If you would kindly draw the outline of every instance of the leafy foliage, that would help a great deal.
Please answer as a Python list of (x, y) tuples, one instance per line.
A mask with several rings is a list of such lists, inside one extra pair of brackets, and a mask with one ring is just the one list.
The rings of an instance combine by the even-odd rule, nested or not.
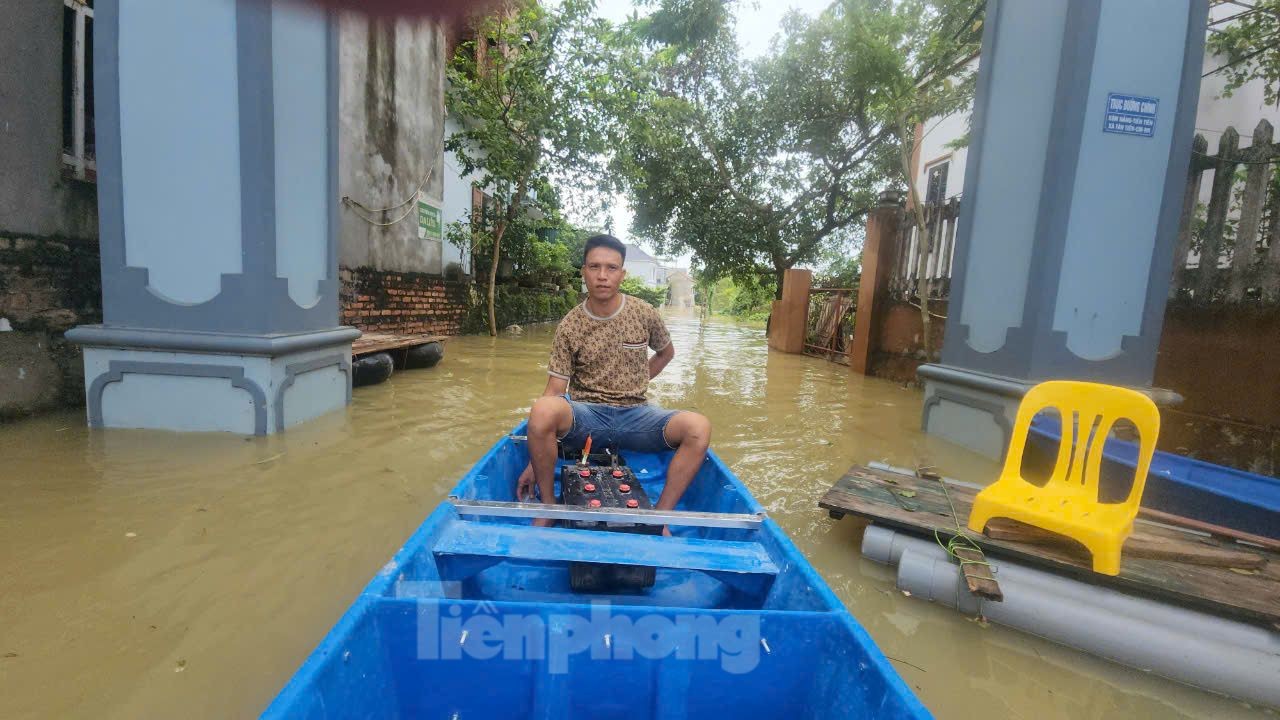
[(615, 74), (628, 79), (621, 97), (613, 102), (622, 140), (612, 165), (629, 192), (635, 215), (632, 231), (669, 253), (691, 252), (702, 272), (712, 278), (732, 276), (736, 284), (755, 287), (766, 274), (778, 289), (785, 269), (816, 261), (833, 248), (850, 248), (867, 211), (874, 207), (879, 191), (903, 181), (899, 167), (902, 144), (917, 142), (903, 132), (918, 119), (964, 105), (972, 95), (972, 81), (951, 82), (950, 75), (962, 54), (976, 49), (975, 20), (984, 0), (838, 0), (816, 17), (790, 12), (768, 55), (746, 63), (737, 54), (730, 3), (723, 0), (657, 0), (655, 11), (622, 27), (613, 44)]
[(668, 291), (667, 287), (654, 288), (647, 285), (637, 277), (626, 277), (620, 285), (621, 292), (641, 299), (655, 307), (661, 307), (666, 301)]
[(451, 239), (468, 245), (474, 259), (487, 255), (489, 330), (496, 335), (495, 286), (505, 239), (524, 249), (524, 261), (536, 264), (554, 261), (536, 241), (537, 231), (528, 227), (528, 206), (539, 206), (544, 216), (558, 211), (551, 181), (589, 184), (603, 173), (601, 157), (607, 148), (607, 119), (598, 98), (608, 94), (612, 79), (602, 61), (607, 25), (590, 17), (590, 0), (565, 0), (552, 9), (531, 0), (512, 0), (492, 15), (475, 19), (473, 40), (460, 44), (448, 67), (448, 108), (462, 122), (462, 130), (449, 137), (445, 147), (456, 154), (464, 174), (478, 172), (481, 186), (493, 196), (493, 205), (467, 238), (455, 231)]
[[(508, 285), (497, 287), (495, 294), (495, 313), (499, 327), (505, 328), (513, 324), (557, 321), (582, 300), (578, 292), (550, 292), (545, 290), (524, 288)], [(468, 334), (486, 332), (488, 324), (488, 303), (477, 296), (468, 307), (468, 313), (462, 324), (462, 332)]]
[[(929, 238), (926, 215), (913, 174), (913, 158), (920, 148), (926, 121), (967, 109), (972, 103), (977, 75), (966, 70), (965, 65), (979, 49), (986, 0), (904, 0), (893, 8), (902, 39), (898, 54), (901, 61), (889, 102), (895, 117), (899, 179), (907, 188), (912, 218), (918, 238)], [(917, 290), (922, 327), (923, 350), (927, 358), (933, 356), (931, 325), (933, 316), (929, 310), (930, 282), (926, 267), (933, 250), (931, 238), (925, 251), (918, 253)], [(858, 0), (844, 0), (852, 4)]]
[(750, 321), (765, 321), (770, 313), (775, 290), (771, 277), (765, 277), (763, 281), (749, 282), (740, 285), (731, 277), (725, 277), (709, 282), (705, 276), (697, 286), (699, 295), (696, 299), (713, 314), (724, 315)]
[(621, 104), (625, 118), (624, 141), (613, 166), (627, 185), (636, 214), (632, 230), (667, 252), (691, 251), (702, 270), (714, 277), (731, 275), (742, 284), (765, 273), (778, 278), (787, 268), (814, 259), (822, 246), (860, 220), (874, 202), (892, 158), (882, 151), (893, 130), (884, 121), (875, 87), (892, 50), (881, 43), (847, 43), (834, 9), (813, 20), (796, 12), (788, 16), (773, 54), (746, 64), (738, 56), (728, 4), (709, 0), (663, 0), (654, 13), (624, 29), (624, 38), (639, 50), (621, 56), (634, 89)]
[(1226, 79), (1224, 95), (1228, 97), (1243, 85), (1255, 79), (1263, 82), (1266, 104), (1273, 105), (1280, 101), (1280, 15), (1280, 0), (1253, 0), (1251, 7), (1239, 6), (1240, 12), (1232, 12), (1223, 20), (1230, 20), (1215, 25), (1206, 42), (1206, 49), (1218, 56), (1221, 62), (1216, 64), (1214, 71), (1223, 73)]

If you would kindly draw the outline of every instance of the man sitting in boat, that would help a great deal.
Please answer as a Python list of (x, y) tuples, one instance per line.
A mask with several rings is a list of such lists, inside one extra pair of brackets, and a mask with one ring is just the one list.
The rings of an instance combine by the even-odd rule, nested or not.
[[(710, 442), (711, 424), (705, 416), (693, 412), (664, 409), (646, 402), (647, 383), (667, 366), (675, 352), (661, 315), (645, 301), (618, 292), (624, 276), (625, 247), (615, 236), (597, 234), (586, 241), (582, 273), (588, 292), (587, 300), (567, 313), (556, 329), (549, 364), (549, 378), (542, 396), (533, 404), (528, 421), (528, 445), (531, 461), (519, 477), (516, 496), (521, 500), (532, 497), (535, 480), (542, 502), (555, 503), (554, 482), (558, 442), (572, 449), (582, 448), (590, 435), (596, 448), (611, 448), (644, 452), (677, 451), (669, 464), (665, 486), (655, 508), (673, 510), (702, 464)], [(553, 521), (540, 518), (535, 524), (549, 526)], [(646, 349), (656, 351), (651, 358)]]

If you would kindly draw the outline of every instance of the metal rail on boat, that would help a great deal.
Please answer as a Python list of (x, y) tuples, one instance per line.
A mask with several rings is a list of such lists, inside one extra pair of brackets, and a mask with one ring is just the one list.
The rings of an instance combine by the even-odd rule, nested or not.
[(668, 525), (724, 528), (759, 529), (765, 518), (765, 513), (738, 514), (689, 511), (575, 507), (530, 503), (470, 500), (450, 497), (446, 501), (455, 507), (460, 515), (475, 516), (538, 518), (600, 522), (624, 522), (645, 525)]

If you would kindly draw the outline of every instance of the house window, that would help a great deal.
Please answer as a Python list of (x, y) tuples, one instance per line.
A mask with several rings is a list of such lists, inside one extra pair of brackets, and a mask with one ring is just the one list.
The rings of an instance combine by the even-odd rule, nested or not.
[(93, 0), (63, 0), (62, 107), (63, 149), (62, 158), (65, 169), (72, 177), (82, 180), (96, 179), (94, 112), (93, 47), (93, 23), (94, 19)]
[(940, 205), (945, 203), (947, 195), (947, 182), (950, 160), (945, 160), (928, 167), (926, 171), (926, 182), (925, 205)]
[(473, 232), (481, 232), (491, 227), (495, 213), (495, 201), (491, 195), (483, 191), (478, 187), (472, 186), (472, 209), (471, 222)]

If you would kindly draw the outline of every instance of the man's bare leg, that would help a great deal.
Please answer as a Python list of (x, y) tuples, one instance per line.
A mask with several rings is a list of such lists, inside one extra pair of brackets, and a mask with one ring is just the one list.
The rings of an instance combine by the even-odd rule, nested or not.
[[(554, 474), (557, 456), (557, 440), (573, 427), (573, 414), (571, 406), (562, 396), (543, 396), (536, 401), (530, 412), (527, 435), (527, 444), (531, 460), (524, 473), (531, 472), (540, 492), (542, 503), (555, 505)], [(545, 527), (555, 524), (553, 520), (540, 518), (534, 521), (534, 526)]]
[[(668, 467), (666, 482), (655, 509), (670, 510), (674, 508), (703, 464), (711, 439), (711, 422), (701, 414), (686, 411), (678, 413), (668, 423), (665, 430), (665, 436), (669, 445), (677, 446), (677, 450)], [(664, 535), (670, 535), (670, 530), (664, 527)]]

